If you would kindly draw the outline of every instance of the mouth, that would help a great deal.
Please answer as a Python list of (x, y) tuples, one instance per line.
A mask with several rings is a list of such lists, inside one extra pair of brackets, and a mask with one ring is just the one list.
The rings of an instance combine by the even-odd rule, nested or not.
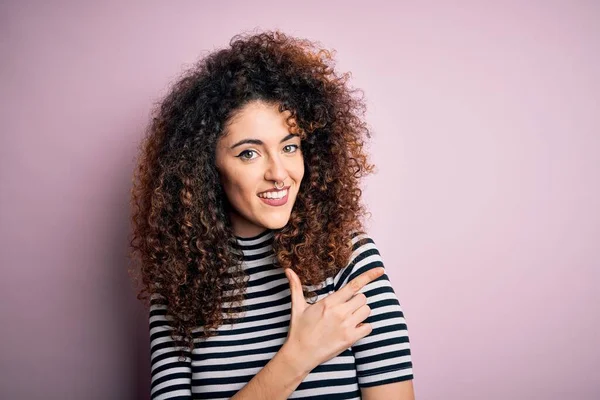
[(281, 206), (287, 203), (289, 194), (289, 190), (290, 186), (287, 186), (279, 190), (275, 189), (276, 190), (271, 190), (259, 193), (257, 196), (266, 204), (272, 206)]

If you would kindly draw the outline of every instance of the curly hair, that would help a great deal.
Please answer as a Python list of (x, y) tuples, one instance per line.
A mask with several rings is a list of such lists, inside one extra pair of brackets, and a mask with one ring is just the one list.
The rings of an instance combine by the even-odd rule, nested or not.
[[(279, 106), (280, 113), (287, 110), (292, 114), (286, 119), (290, 130), (300, 136), (305, 168), (300, 190), (288, 223), (274, 232), (273, 249), (280, 267), (293, 269), (305, 285), (316, 285), (346, 266), (352, 253), (351, 232), (362, 232), (366, 210), (361, 201), (360, 178), (374, 170), (364, 150), (365, 139), (371, 136), (363, 117), (366, 109), (360, 90), (348, 88), (349, 73), (339, 74), (334, 71), (333, 52), (319, 48), (314, 42), (289, 36), (277, 30), (248, 35), (235, 35), (227, 48), (214, 51), (186, 70), (154, 110), (140, 147), (131, 190), (131, 220), (133, 229), (130, 239), (130, 258), (140, 263), (130, 269), (138, 286), (138, 299), (144, 301), (158, 299), (166, 305), (173, 330), (171, 336), (190, 350), (194, 348), (194, 339), (211, 336), (223, 322), (222, 307), (226, 301), (235, 306), (227, 309), (231, 316), (240, 311), (246, 284), (241, 252), (234, 251), (238, 245), (228, 217), (227, 202), (215, 164), (216, 145), (232, 117), (251, 101), (261, 101)], [(204, 328), (200, 333), (193, 329), (200, 326)], [(305, 295), (315, 293), (305, 288)]]

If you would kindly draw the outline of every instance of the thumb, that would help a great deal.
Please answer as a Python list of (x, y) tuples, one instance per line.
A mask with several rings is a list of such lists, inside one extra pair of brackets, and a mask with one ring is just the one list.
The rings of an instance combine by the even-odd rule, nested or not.
[(289, 281), (291, 295), (292, 309), (299, 307), (305, 308), (307, 304), (305, 300), (300, 280), (296, 273), (290, 268), (286, 268), (284, 272)]

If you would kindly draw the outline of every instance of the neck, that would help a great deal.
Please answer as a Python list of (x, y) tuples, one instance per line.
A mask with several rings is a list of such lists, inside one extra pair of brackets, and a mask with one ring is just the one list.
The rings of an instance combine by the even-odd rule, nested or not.
[(230, 212), (230, 219), (232, 226), (234, 235), (239, 238), (250, 238), (255, 237), (268, 230), (266, 227), (253, 224), (248, 221), (235, 212)]

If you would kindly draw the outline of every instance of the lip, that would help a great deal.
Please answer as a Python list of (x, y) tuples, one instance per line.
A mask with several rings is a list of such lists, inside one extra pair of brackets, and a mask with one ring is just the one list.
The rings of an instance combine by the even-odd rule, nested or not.
[(283, 189), (279, 190), (275, 190), (275, 192), (277, 192), (283, 190), (288, 189), (286, 195), (280, 199), (275, 199), (258, 197), (264, 203), (271, 206), (282, 206), (286, 204), (288, 200), (289, 194), (289, 187), (284, 187)]

